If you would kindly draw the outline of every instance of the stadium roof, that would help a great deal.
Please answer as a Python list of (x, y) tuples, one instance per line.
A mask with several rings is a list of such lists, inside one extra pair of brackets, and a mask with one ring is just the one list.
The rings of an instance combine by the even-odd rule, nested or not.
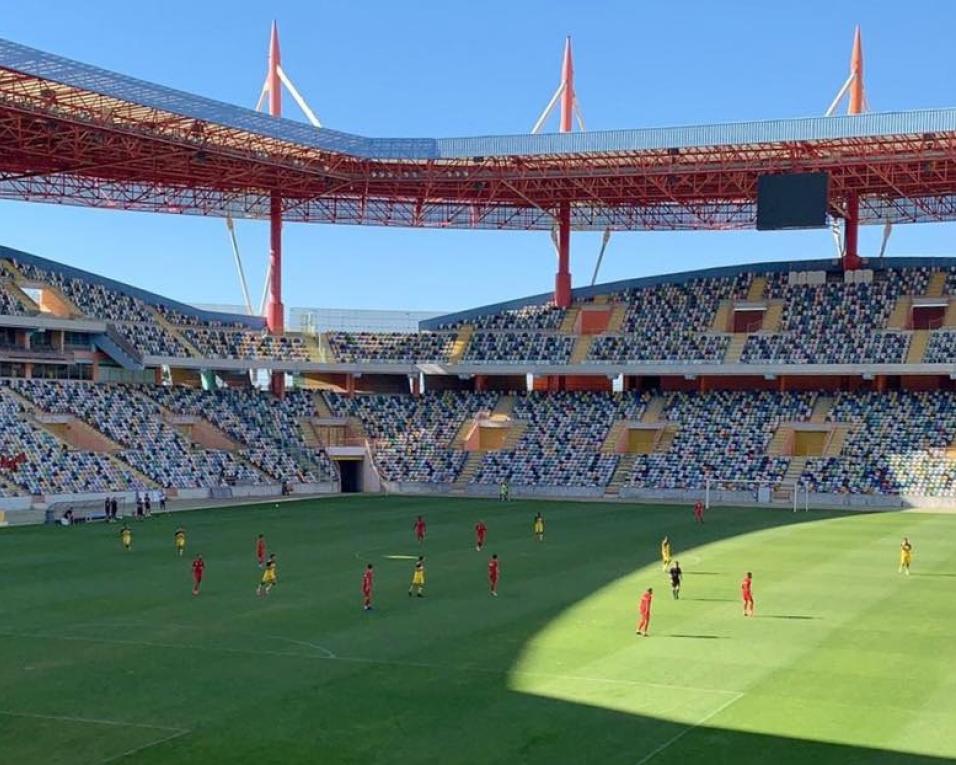
[(281, 119), (90, 66), (0, 39), (0, 197), (105, 207), (243, 217), (268, 217), (270, 193), (281, 190), (285, 220), (433, 227), (551, 229), (558, 204), (570, 201), (574, 228), (628, 229), (748, 228), (754, 226), (756, 178), (762, 173), (821, 170), (831, 174), (831, 209), (837, 216), (848, 192), (861, 196), (861, 222), (956, 220), (956, 108), (696, 126), (538, 135), (483, 136), (456, 138), (370, 138)]

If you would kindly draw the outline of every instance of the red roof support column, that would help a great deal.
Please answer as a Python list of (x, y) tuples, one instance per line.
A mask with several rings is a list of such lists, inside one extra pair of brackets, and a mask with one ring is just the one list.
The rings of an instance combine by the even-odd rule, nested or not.
[[(558, 213), (558, 268), (555, 281), (554, 303), (558, 308), (568, 308), (571, 304), (570, 242), (571, 220), (570, 202), (560, 202)], [(560, 118), (560, 133), (571, 133), (574, 104), (573, 66), (570, 36), (566, 40), (562, 69), (562, 91)]]
[[(860, 268), (862, 263), (858, 253), (859, 205), (859, 196), (855, 193), (848, 193), (846, 200), (846, 213), (844, 227), (844, 245), (843, 266), (844, 270), (854, 270)], [(863, 113), (865, 106), (863, 75), (863, 61), (861, 31), (858, 25), (856, 29), (851, 57), (851, 72), (852, 80), (849, 93), (848, 114), (855, 115)]]
[[(282, 299), (282, 200), (278, 192), (273, 192), (270, 199), (270, 285), (266, 316), (267, 325), (271, 334), (280, 335), (284, 333), (284, 307)], [(280, 117), (282, 112), (281, 97), (281, 84), (278, 72), (280, 64), (280, 53), (277, 26), (273, 21), (270, 41), (267, 79), (269, 94), (269, 112), (271, 116)], [(270, 389), (276, 395), (281, 397), (284, 393), (285, 385), (285, 372), (275, 372), (271, 374)]]

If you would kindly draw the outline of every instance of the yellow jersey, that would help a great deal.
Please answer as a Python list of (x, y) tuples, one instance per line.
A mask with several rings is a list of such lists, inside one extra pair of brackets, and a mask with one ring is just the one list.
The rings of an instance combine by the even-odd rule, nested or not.
[(262, 579), (261, 580), (262, 584), (274, 584), (277, 579), (276, 565), (274, 561), (270, 561), (266, 563), (266, 567), (262, 575)]
[(417, 564), (413, 573), (412, 584), (414, 586), (424, 586), (425, 582), (425, 570), (423, 564)]
[(912, 545), (909, 543), (903, 543), (900, 547), (900, 556), (901, 560), (906, 561), (911, 560), (912, 554)]
[(177, 531), (175, 534), (175, 543), (176, 547), (185, 547), (186, 541), (186, 537), (185, 532)]

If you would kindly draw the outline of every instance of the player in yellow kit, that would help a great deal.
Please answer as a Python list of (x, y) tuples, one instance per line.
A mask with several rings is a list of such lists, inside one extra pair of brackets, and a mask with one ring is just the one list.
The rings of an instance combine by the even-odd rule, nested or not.
[(177, 554), (181, 557), (184, 553), (186, 545), (186, 535), (185, 530), (180, 526), (175, 532), (174, 537)]
[(913, 547), (908, 538), (904, 538), (900, 546), (900, 554), (899, 573), (904, 573), (909, 576), (912, 557)]
[(542, 542), (544, 534), (544, 521), (540, 512), (536, 514), (533, 523), (533, 533), (538, 542)]
[(269, 555), (257, 591), (258, 596), (264, 595), (268, 596), (271, 590), (277, 582), (277, 567), (275, 553)]
[(661, 543), (661, 548), (662, 570), (667, 571), (671, 560), (671, 545), (668, 537), (665, 536)]
[(425, 585), (425, 577), (424, 556), (419, 556), (415, 564), (412, 580), (408, 593), (410, 598), (414, 593), (419, 598), (424, 596), (423, 589)]
[(132, 547), (132, 531), (125, 523), (120, 532), (121, 543), (126, 550), (130, 551)]

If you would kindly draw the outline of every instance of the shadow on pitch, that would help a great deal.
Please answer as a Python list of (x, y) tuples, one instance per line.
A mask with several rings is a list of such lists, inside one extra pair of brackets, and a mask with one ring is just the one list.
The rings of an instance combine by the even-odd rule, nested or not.
[(670, 633), (663, 635), (666, 637), (688, 639), (716, 640), (721, 639), (726, 639), (725, 636), (713, 635), (689, 634)]
[(725, 598), (694, 597), (682, 597), (681, 600), (689, 601), (706, 602), (719, 602), (723, 603), (732, 602), (738, 602), (737, 599)]
[(760, 614), (757, 618), (768, 619), (793, 620), (817, 620), (821, 617), (806, 615), (793, 615), (771, 614)]

